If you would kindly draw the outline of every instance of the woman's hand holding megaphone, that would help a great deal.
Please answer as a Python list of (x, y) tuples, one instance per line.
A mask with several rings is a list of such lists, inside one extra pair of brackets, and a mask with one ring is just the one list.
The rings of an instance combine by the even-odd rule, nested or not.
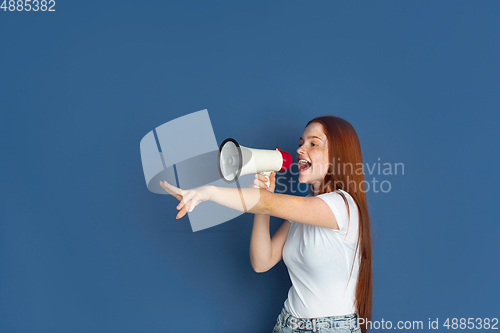
[(274, 193), (275, 187), (275, 178), (276, 172), (272, 172), (270, 175), (269, 180), (270, 184), (268, 187), (266, 184), (267, 180), (268, 181), (267, 177), (259, 173), (255, 173), (255, 178), (250, 186), (252, 188), (262, 188)]

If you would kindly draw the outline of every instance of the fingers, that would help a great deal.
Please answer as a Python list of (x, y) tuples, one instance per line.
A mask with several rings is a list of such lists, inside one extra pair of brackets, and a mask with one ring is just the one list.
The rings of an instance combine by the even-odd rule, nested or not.
[(165, 181), (160, 181), (160, 186), (168, 193), (176, 197), (180, 201), (176, 208), (179, 210), (178, 214), (176, 215), (176, 219), (180, 219), (188, 212), (192, 212), (197, 205), (203, 201), (197, 196), (198, 192), (195, 190), (183, 190), (172, 185)]
[(182, 207), (176, 217), (178, 219), (182, 218), (186, 213), (191, 212), (194, 210), (194, 209), (201, 201), (197, 199), (194, 199), (184, 205), (182, 205)]
[(267, 177), (259, 173), (257, 173), (255, 177), (263, 182), (266, 182), (267, 181)]
[[(181, 201), (182, 204), (187, 206), (190, 202), (195, 196), (196, 195), (196, 191), (190, 191), (184, 195)], [(188, 207), (189, 209), (189, 206)]]
[(183, 209), (181, 208), (186, 207), (186, 209), (189, 209), (190, 205), (190, 202), (196, 194), (196, 191), (186, 191), (180, 201), (180, 202), (176, 208), (179, 209)]
[(254, 179), (252, 183), (252, 187), (257, 188), (267, 189), (268, 188), (266, 184), (264, 183), (266, 182), (260, 181), (262, 180), (255, 178), (257, 179)]
[(175, 219), (179, 219), (183, 217), (187, 212), (188, 206), (185, 205), (186, 201), (186, 194), (190, 194), (185, 191), (172, 185), (165, 181), (160, 181), (160, 186), (168, 193), (172, 195), (177, 198), (180, 202), (178, 206), (177, 206), (180, 210), (177, 215)]
[(193, 198), (192, 203), (191, 201), (190, 207), (188, 211), (188, 212), (192, 212), (197, 205), (201, 202), (198, 198), (194, 197), (196, 198)]
[(255, 179), (254, 179), (252, 184), (250, 187), (258, 188), (262, 188), (274, 193), (275, 186), (276, 172), (272, 172), (269, 176), (269, 186), (265, 183), (268, 181), (267, 177), (259, 173), (255, 175)]
[(266, 177), (260, 174), (255, 174), (255, 178), (252, 183), (252, 187), (257, 188), (269, 189), (269, 188), (266, 184), (267, 179), (266, 178)]
[(181, 203), (176, 207), (179, 211), (176, 217), (176, 219), (180, 219), (181, 218), (188, 212), (192, 212), (192, 209), (193, 211), (195, 205), (192, 204), (192, 201), (185, 203)]
[(172, 185), (165, 181), (164, 182), (160, 181), (160, 186), (168, 193), (172, 195), (178, 199), (179, 201), (182, 200), (182, 192), (184, 191)]
[(255, 178), (250, 186), (252, 188), (260, 188), (268, 190), (272, 192), (274, 192), (275, 182), (276, 176), (276, 172), (272, 172), (269, 177), (269, 186), (267, 186), (266, 182), (268, 181), (267, 177), (259, 173), (255, 174)]
[(183, 217), (187, 212), (187, 208), (185, 205), (178, 213), (176, 217), (176, 219), (179, 219)]
[(165, 181), (161, 182), (160, 180), (160, 185), (168, 192), (174, 194), (180, 194), (180, 189), (172, 185)]

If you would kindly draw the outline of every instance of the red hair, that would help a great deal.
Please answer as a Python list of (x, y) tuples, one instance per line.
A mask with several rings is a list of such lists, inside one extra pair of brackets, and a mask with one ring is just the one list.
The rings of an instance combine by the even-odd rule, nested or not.
[[(360, 249), (360, 263), (355, 295), (355, 304), (359, 318), (364, 318), (364, 322), (360, 328), (363, 333), (367, 332), (366, 322), (371, 320), (372, 312), (373, 275), (372, 270), (372, 255), (370, 225), (370, 219), (366, 195), (366, 184), (364, 172), (359, 172), (359, 167), (363, 168), (363, 163), (360, 142), (354, 127), (347, 121), (339, 117), (328, 115), (315, 118), (308, 122), (306, 126), (314, 122), (321, 124), (328, 141), (329, 161), (331, 161), (328, 170), (318, 194), (328, 193), (340, 189), (349, 193), (356, 203), (358, 208), (359, 219), (358, 242), (356, 246), (356, 252)], [(342, 195), (346, 204), (346, 198)]]

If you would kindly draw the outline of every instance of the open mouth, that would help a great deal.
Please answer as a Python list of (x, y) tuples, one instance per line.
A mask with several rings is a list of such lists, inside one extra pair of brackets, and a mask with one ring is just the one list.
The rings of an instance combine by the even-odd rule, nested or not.
[(310, 168), (311, 164), (311, 163), (305, 160), (301, 159), (298, 163), (299, 168), (299, 172), (302, 172)]

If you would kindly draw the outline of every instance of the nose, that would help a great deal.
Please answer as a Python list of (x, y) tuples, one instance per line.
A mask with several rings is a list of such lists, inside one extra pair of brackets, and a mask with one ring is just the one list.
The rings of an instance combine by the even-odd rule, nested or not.
[(303, 155), (304, 151), (302, 147), (304, 146), (302, 144), (301, 147), (300, 145), (296, 151), (298, 155)]

